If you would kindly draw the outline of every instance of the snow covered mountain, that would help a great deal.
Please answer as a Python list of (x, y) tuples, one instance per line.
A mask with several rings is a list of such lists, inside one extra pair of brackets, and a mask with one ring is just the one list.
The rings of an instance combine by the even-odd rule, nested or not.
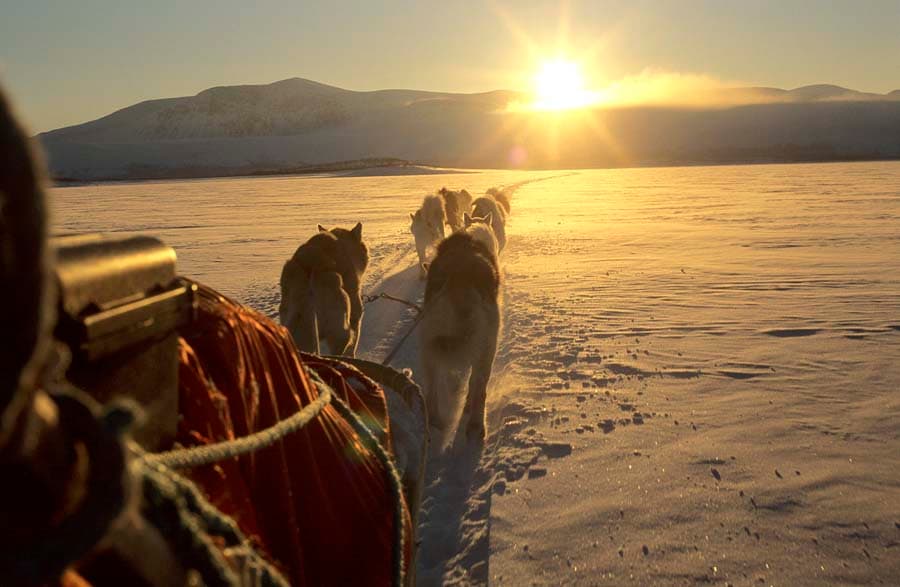
[(886, 95), (863, 93), (825, 84), (787, 91), (773, 88), (736, 88), (742, 104), (725, 109), (629, 108), (598, 110), (593, 114), (611, 131), (618, 148), (612, 149), (576, 119), (564, 122), (565, 130), (555, 142), (538, 116), (508, 110), (509, 103), (526, 100), (523, 95), (505, 90), (471, 95), (408, 90), (351, 91), (297, 78), (267, 84), (209, 88), (194, 96), (144, 101), (93, 121), (44, 133), (38, 137), (48, 152), (52, 174), (57, 178), (102, 179), (189, 177), (290, 171), (310, 165), (361, 159), (394, 158), (437, 165), (477, 167), (564, 167), (740, 161), (900, 157), (900, 90)]
[(391, 157), (420, 160), (438, 159), (440, 154), (426, 145), (432, 140), (420, 133), (432, 123), (442, 126), (459, 117), (472, 118), (501, 111), (518, 96), (514, 93), (501, 91), (478, 94), (451, 94), (408, 90), (350, 91), (295, 77), (266, 85), (216, 87), (201, 92), (195, 96), (145, 101), (93, 121), (44, 133), (38, 137), (48, 151), (53, 176), (81, 179), (223, 175), (280, 170), (337, 161)]
[(427, 107), (429, 102), (451, 102), (456, 106), (503, 108), (511, 93), (498, 92), (487, 94), (464, 95), (405, 90), (386, 90), (370, 92), (354, 92), (299, 78), (293, 78), (266, 85), (248, 85), (209, 88), (194, 96), (144, 101), (94, 121), (49, 132), (42, 137), (51, 141), (82, 141), (100, 144), (194, 139), (232, 138), (295, 135), (352, 122), (367, 116), (374, 116), (397, 109)]

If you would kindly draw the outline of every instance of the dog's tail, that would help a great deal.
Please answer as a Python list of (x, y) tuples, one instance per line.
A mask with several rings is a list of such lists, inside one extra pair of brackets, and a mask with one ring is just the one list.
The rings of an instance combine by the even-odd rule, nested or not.
[(281, 291), (282, 295), (279, 310), (280, 323), (288, 329), (298, 349), (312, 353), (319, 354), (319, 338), (312, 275), (306, 268), (301, 266), (294, 258), (285, 263), (281, 277)]
[(425, 307), (422, 326), (426, 400), (432, 432), (432, 444), (443, 451), (452, 438), (452, 430), (466, 397), (466, 388), (472, 361), (472, 348), (478, 335), (479, 321), (477, 314), (482, 301), (478, 293), (473, 288), (451, 287), (440, 290)]
[[(343, 280), (339, 273), (331, 271), (327, 271), (313, 274), (310, 286), (310, 305), (315, 317), (315, 332), (317, 336), (320, 350), (323, 354), (344, 355), (351, 351), (348, 347), (350, 340), (348, 334), (351, 330), (350, 321), (350, 302), (349, 297), (343, 287)], [(342, 336), (347, 336), (346, 341)]]
[(427, 333), (426, 344), (439, 355), (450, 358), (467, 350), (467, 342), (475, 335), (474, 331), (477, 327), (477, 319), (475, 315), (481, 299), (476, 289), (450, 286), (439, 292), (425, 308), (423, 331)]

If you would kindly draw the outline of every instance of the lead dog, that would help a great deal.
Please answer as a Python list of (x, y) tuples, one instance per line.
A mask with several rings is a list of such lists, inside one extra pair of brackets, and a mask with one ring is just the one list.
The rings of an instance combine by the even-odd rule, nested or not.
[(500, 325), (499, 296), (500, 277), (497, 258), (484, 243), (464, 232), (452, 235), (440, 243), (434, 262), (429, 265), (420, 337), (424, 388), (430, 423), (440, 431), (446, 442), (446, 435), (459, 402), (465, 399), (464, 416), (468, 415), (466, 434), (470, 440), (483, 441), (485, 433), (485, 406), (486, 392), (495, 356)]
[(368, 250), (362, 239), (362, 226), (359, 222), (352, 230), (333, 227), (330, 231), (319, 225), (319, 232), (298, 248), (290, 260), (285, 263), (281, 276), (281, 301), (279, 309), (280, 321), (290, 332), (299, 349), (309, 352), (355, 356), (358, 344), (363, 310), (360, 283), (368, 263)]

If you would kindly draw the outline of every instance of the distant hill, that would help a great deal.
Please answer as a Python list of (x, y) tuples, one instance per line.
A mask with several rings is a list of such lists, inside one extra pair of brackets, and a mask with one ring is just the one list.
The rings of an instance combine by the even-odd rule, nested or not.
[(722, 98), (731, 98), (733, 102), (741, 104), (772, 103), (778, 102), (789, 103), (805, 103), (835, 101), (889, 101), (900, 100), (900, 89), (886, 94), (862, 92), (834, 85), (818, 84), (787, 90), (777, 88), (759, 87), (729, 88), (721, 91)]
[(248, 85), (209, 88), (194, 96), (145, 101), (118, 111), (97, 120), (44, 133), (41, 138), (54, 141), (82, 141), (101, 144), (179, 140), (297, 135), (342, 124), (402, 108), (427, 108), (430, 103), (451, 102), (460, 107), (477, 108), (502, 108), (514, 95), (509, 92), (465, 95), (406, 90), (385, 90), (369, 92), (350, 91), (299, 78), (293, 78), (266, 85)]
[(396, 159), (433, 165), (475, 167), (584, 167), (626, 165), (886, 158), (900, 158), (900, 89), (885, 95), (866, 93), (829, 85), (817, 85), (788, 90), (773, 88), (733, 88), (719, 91), (715, 109), (643, 107), (596, 109), (592, 117), (608, 131), (599, 137), (579, 116), (566, 117), (552, 134), (547, 119), (528, 113), (508, 111), (507, 105), (527, 98), (510, 90), (467, 95), (409, 90), (351, 91), (297, 78), (267, 84), (209, 88), (194, 96), (144, 101), (93, 121), (44, 133), (38, 136), (48, 152), (54, 177), (84, 180), (205, 176), (289, 172), (335, 162), (371, 159)]

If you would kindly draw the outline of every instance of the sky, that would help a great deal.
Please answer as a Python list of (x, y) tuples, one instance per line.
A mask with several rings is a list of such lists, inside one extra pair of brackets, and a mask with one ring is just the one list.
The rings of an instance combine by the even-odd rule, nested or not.
[(461, 92), (501, 89), (527, 90), (539, 61), (562, 54), (581, 63), (588, 82), (599, 85), (650, 72), (708, 77), (729, 84), (792, 88), (815, 83), (831, 83), (859, 90), (883, 93), (900, 88), (900, 1), (758, 0), (627, 0), (446, 0), (442, 1), (304, 0), (0, 0), (0, 80), (35, 133), (87, 121), (146, 99), (192, 95), (212, 86), (264, 83), (298, 76), (354, 90), (397, 88)]

